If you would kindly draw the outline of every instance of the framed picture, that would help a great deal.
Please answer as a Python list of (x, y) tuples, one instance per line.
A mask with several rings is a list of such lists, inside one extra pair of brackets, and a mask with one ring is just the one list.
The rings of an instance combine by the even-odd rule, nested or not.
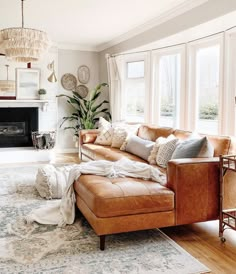
[(21, 100), (25, 99), (27, 100), (38, 99), (38, 92), (40, 84), (40, 70), (38, 69), (24, 68), (16, 68), (16, 99)]
[(0, 82), (0, 100), (15, 100), (16, 98), (16, 93), (15, 88), (14, 81), (6, 81), (6, 84), (4, 88), (4, 84)]
[(87, 84), (90, 78), (90, 72), (89, 68), (85, 65), (83, 65), (79, 67), (78, 70), (78, 78), (79, 82), (81, 82), (83, 84)]
[[(16, 98), (16, 89), (15, 80), (10, 80), (11, 79), (13, 78), (13, 75), (10, 76), (10, 79), (9, 78), (9, 65), (5, 65), (7, 71), (6, 72), (6, 78), (4, 79), (2, 79), (2, 75), (1, 74), (0, 85), (0, 100), (15, 100)], [(15, 72), (15, 69), (14, 70)]]

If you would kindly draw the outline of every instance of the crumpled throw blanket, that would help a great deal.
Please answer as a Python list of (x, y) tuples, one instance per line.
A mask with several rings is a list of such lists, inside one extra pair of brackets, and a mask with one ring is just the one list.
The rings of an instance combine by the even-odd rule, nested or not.
[(166, 181), (166, 176), (157, 169), (147, 164), (133, 161), (129, 160), (125, 158), (121, 158), (123, 159), (114, 162), (103, 160), (94, 161), (78, 164), (80, 165), (74, 165), (69, 172), (69, 177), (67, 183), (66, 188), (61, 200), (56, 200), (51, 207), (40, 208), (33, 211), (25, 218), (26, 222), (30, 223), (35, 221), (42, 224), (48, 224), (57, 225), (61, 227), (65, 226), (67, 224), (73, 224), (75, 217), (75, 195), (73, 186), (73, 182), (79, 178), (81, 174), (91, 174), (109, 177), (126, 177), (141, 178), (145, 180), (152, 180), (164, 185)]

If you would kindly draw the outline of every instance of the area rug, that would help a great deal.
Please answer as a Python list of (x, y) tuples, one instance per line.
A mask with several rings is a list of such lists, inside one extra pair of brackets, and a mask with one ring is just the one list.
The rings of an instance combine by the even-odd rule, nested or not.
[(55, 201), (46, 201), (39, 196), (34, 185), (38, 166), (28, 166), (9, 168), (0, 168), (0, 273), (8, 274), (15, 273), (33, 273), (98, 274), (144, 274), (142, 273), (152, 274), (156, 273), (173, 274), (207, 273), (210, 270), (194, 258), (158, 229), (112, 235), (107, 236), (106, 241), (106, 247), (105, 251), (99, 251), (99, 239), (84, 218), (80, 215), (78, 215), (74, 224), (61, 228), (52, 225), (26, 224), (23, 217), (25, 216), (33, 209), (41, 207), (47, 204), (50, 205)]

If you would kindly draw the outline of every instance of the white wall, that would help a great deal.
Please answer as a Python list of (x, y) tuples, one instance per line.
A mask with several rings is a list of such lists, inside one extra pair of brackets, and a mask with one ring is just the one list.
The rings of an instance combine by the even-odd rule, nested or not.
[[(77, 71), (79, 66), (84, 65), (88, 66), (90, 70), (90, 77), (89, 81), (86, 85), (90, 90), (96, 86), (99, 82), (99, 72), (98, 53), (94, 52), (81, 51), (75, 50), (65, 50), (59, 49), (58, 54), (58, 65), (59, 63), (58, 71), (58, 80), (59, 78), (58, 87), (58, 94), (63, 94), (72, 95), (72, 92), (66, 90), (62, 87), (60, 79), (66, 73), (71, 73), (77, 77)], [(64, 130), (62, 126), (62, 128), (58, 128), (58, 141), (60, 145), (59, 151), (64, 152), (71, 152), (76, 151), (73, 140), (73, 130)], [(61, 97), (63, 98), (58, 98), (58, 124), (60, 124), (62, 120), (62, 117), (67, 116), (72, 112), (73, 108), (67, 103), (65, 98)], [(68, 126), (70, 124), (64, 124)]]
[[(100, 81), (107, 81), (107, 72), (105, 56), (107, 54), (115, 54), (130, 51), (134, 51), (138, 48), (142, 47), (142, 50), (151, 43), (155, 43), (160, 40), (168, 37), (173, 36), (188, 29), (196, 27), (202, 24), (206, 25), (210, 21), (225, 15), (232, 12), (236, 9), (236, 0), (208, 0), (207, 2), (172, 19), (156, 26), (142, 33), (115, 45), (100, 52), (99, 59), (100, 57)], [(178, 37), (171, 42), (174, 43), (178, 43)], [(214, 31), (214, 24), (212, 27), (212, 31)], [(182, 36), (186, 39), (189, 39), (185, 36)], [(205, 30), (203, 26), (202, 30)], [(219, 25), (216, 26), (219, 28)]]

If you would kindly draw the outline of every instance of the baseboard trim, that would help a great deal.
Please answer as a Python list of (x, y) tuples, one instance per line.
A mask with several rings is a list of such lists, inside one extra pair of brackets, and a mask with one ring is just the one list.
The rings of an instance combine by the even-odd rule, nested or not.
[(64, 154), (69, 153), (79, 153), (79, 149), (77, 148), (69, 148), (67, 149), (56, 149), (56, 153), (66, 153)]

